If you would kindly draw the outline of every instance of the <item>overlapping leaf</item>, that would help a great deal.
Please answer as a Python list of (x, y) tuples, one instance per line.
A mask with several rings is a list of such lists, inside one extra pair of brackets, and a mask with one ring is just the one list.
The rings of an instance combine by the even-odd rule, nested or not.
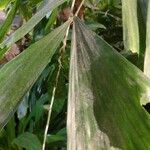
[(0, 43), (0, 48), (4, 48), (5, 46), (9, 47), (11, 45), (16, 42), (23, 37), (29, 32), (44, 18), (46, 14), (52, 10), (57, 7), (65, 1), (66, 0), (50, 0), (48, 4), (46, 5), (39, 11), (24, 25), (15, 32), (7, 39), (1, 44)]
[(147, 10), (148, 0), (137, 0), (138, 6), (137, 10), (138, 16), (139, 32), (139, 37), (140, 43), (139, 41), (140, 45), (139, 58), (139, 66), (143, 71), (144, 65), (144, 56), (146, 48), (146, 26), (147, 14)]
[(16, 0), (16, 2), (15, 2), (13, 7), (9, 13), (5, 21), (0, 29), (0, 43), (2, 41), (9, 29), (12, 23), (16, 13), (20, 0)]
[(139, 149), (142, 150), (146, 150), (150, 149), (150, 145), (149, 141), (150, 137), (150, 116), (140, 104), (148, 101), (149, 98), (146, 93), (148, 87), (150, 87), (150, 81), (141, 71), (124, 58), (102, 39), (94, 33), (88, 29), (86, 27), (79, 19), (75, 18), (74, 21), (74, 25), (72, 41), (72, 49), (70, 71), (69, 97), (68, 104), (68, 119), (67, 123), (68, 133), (68, 150), (102, 150), (100, 149), (108, 150), (112, 149), (135, 150)]
[(0, 71), (0, 129), (4, 126), (7, 121), (13, 114), (12, 112), (15, 110), (17, 105), (19, 104), (20, 100), (33, 84), (36, 80), (47, 64), (50, 60), (54, 53), (64, 37), (66, 30), (70, 22), (70, 20), (63, 25), (57, 29), (56, 29), (45, 37), (28, 48), (22, 53), (17, 57), (4, 66)]

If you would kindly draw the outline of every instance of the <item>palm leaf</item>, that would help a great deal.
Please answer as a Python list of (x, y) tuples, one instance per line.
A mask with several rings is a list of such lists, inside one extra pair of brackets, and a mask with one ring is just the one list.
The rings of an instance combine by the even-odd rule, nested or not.
[(129, 62), (116, 51), (101, 38), (87, 28), (79, 19), (75, 18), (74, 21), (74, 25), (72, 41), (72, 49), (70, 69), (69, 99), (68, 102), (68, 119), (67, 123), (68, 131), (68, 149), (71, 150), (101, 150), (103, 149), (108, 150), (112, 149), (135, 150), (139, 149), (142, 150), (146, 150), (150, 149), (150, 145), (149, 141), (150, 137), (150, 118), (148, 114), (141, 105), (149, 100), (146, 93), (147, 90), (150, 86), (150, 81), (140, 70)]
[(6, 124), (9, 119), (13, 114), (14, 111), (20, 102), (21, 99), (34, 83), (48, 63), (63, 39), (67, 28), (70, 22), (69, 20), (68, 22), (63, 25), (57, 29), (56, 29), (45, 37), (39, 41), (32, 45), (17, 57), (5, 65), (4, 66), (0, 71), (0, 123), (0, 129)]

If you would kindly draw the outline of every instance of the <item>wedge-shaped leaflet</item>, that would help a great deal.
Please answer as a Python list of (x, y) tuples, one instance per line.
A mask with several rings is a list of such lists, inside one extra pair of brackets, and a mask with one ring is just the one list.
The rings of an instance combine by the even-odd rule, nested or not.
[(135, 52), (139, 53), (139, 30), (138, 25), (137, 8), (137, 0), (122, 0), (122, 9), (123, 25), (124, 42), (125, 49), (128, 50), (132, 50), (130, 51)]
[(70, 23), (70, 20), (63, 25), (56, 29), (45, 37), (28, 48), (22, 53), (14, 59), (5, 65), (0, 70), (0, 129), (6, 124), (8, 120), (12, 115), (14, 110), (15, 110), (21, 99), (24, 95), (34, 83), (45, 67), (50, 60), (53, 55), (63, 39), (67, 28)]
[(4, 48), (5, 46), (9, 47), (11, 45), (16, 42), (23, 37), (35, 27), (46, 15), (46, 14), (52, 10), (57, 7), (64, 2), (66, 1), (64, 0), (49, 0), (49, 3), (46, 5), (39, 11), (24, 25), (15, 32), (7, 39), (1, 44), (0, 43), (0, 48)]
[(68, 135), (68, 150), (108, 150), (112, 149), (135, 150), (139, 149), (144, 150), (150, 149), (150, 116), (141, 105), (139, 101), (143, 102), (149, 99), (145, 95), (147, 87), (150, 87), (150, 81), (141, 71), (129, 62), (117, 52), (101, 38), (93, 32), (88, 29), (79, 19), (75, 18), (74, 21), (74, 25), (72, 41), (72, 46), (70, 70), (69, 98), (68, 103), (68, 119), (67, 123)]

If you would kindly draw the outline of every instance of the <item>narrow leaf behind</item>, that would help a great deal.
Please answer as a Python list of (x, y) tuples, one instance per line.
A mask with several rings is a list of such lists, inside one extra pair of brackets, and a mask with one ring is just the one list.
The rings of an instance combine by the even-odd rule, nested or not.
[(0, 47), (2, 50), (5, 46), (9, 47), (23, 37), (29, 32), (44, 18), (47, 13), (51, 11), (55, 8), (57, 7), (65, 1), (66, 0), (50, 0), (48, 4), (46, 5), (38, 12), (24, 25), (17, 30), (7, 39), (1, 44), (0, 43)]
[(5, 21), (1, 27), (0, 30), (0, 42), (1, 42), (7, 33), (13, 21), (18, 7), (20, 2), (20, 0), (16, 0), (16, 3), (15, 1), (14, 5), (10, 11)]
[(137, 0), (138, 2), (137, 1), (138, 5), (137, 12), (138, 16), (139, 32), (140, 47), (139, 54), (138, 66), (141, 70), (145, 70), (143, 69), (144, 67), (144, 57), (146, 49), (146, 22), (147, 18), (148, 2), (150, 0)]
[(125, 50), (130, 50), (134, 53), (139, 53), (139, 30), (138, 25), (137, 8), (137, 0), (122, 0), (122, 10), (123, 26), (123, 32), (124, 44)]

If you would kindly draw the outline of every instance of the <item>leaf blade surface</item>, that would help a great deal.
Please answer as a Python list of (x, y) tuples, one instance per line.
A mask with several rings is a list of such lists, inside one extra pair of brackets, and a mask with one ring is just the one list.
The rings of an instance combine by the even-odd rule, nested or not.
[(142, 104), (150, 99), (147, 96), (146, 90), (150, 85), (150, 81), (140, 70), (129, 62), (124, 58), (102, 39), (93, 32), (88, 29), (79, 19), (75, 18), (74, 21), (74, 25), (72, 41), (72, 49), (70, 69), (70, 77), (68, 105), (68, 118), (67, 122), (68, 134), (68, 149), (73, 150), (77, 149), (82, 150), (121, 149), (127, 150), (131, 149), (133, 150), (139, 149), (146, 150), (150, 148), (149, 140), (150, 136), (149, 134), (150, 128), (150, 118), (148, 114), (141, 105), (140, 100)]

